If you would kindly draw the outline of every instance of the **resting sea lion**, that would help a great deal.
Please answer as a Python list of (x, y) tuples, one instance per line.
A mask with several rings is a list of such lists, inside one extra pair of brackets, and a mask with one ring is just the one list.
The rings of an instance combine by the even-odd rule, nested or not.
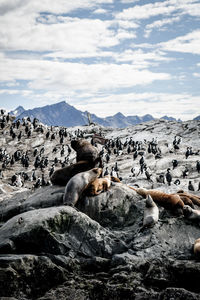
[(200, 221), (200, 210), (198, 210), (194, 209), (187, 205), (185, 205), (183, 209), (183, 213), (185, 217), (191, 220), (195, 220)]
[(111, 185), (111, 177), (110, 175), (106, 175), (106, 176), (102, 178), (98, 178), (91, 182), (88, 186), (86, 191), (87, 195), (97, 195), (101, 193), (103, 191), (107, 191), (108, 189)]
[(66, 186), (64, 196), (63, 198), (64, 204), (74, 206), (77, 202), (80, 196), (90, 183), (100, 176), (102, 172), (102, 169), (100, 168), (93, 168), (93, 169), (83, 172), (77, 174), (70, 179)]
[(71, 142), (71, 146), (77, 153), (77, 159), (76, 157), (77, 162), (82, 161), (94, 162), (98, 159), (100, 159), (99, 154), (97, 148), (92, 145), (91, 143), (84, 139), (79, 139), (81, 140), (72, 140)]
[(59, 169), (54, 172), (50, 178), (51, 182), (55, 185), (62, 185), (62, 186), (66, 185), (69, 180), (75, 175), (81, 172), (87, 171), (95, 167), (96, 167), (96, 162), (80, 161), (76, 163), (66, 167)]
[(186, 197), (190, 199), (193, 203), (199, 206), (200, 206), (200, 197), (196, 195), (191, 194), (183, 191), (184, 190), (179, 190), (177, 193), (180, 197), (182, 200), (182, 197)]
[(200, 238), (198, 238), (195, 242), (193, 248), (194, 253), (196, 256), (200, 258)]
[(143, 222), (143, 226), (148, 227), (150, 227), (154, 225), (158, 222), (159, 214), (159, 210), (157, 206), (150, 195), (147, 195), (146, 202), (146, 206), (144, 212)]
[(181, 199), (178, 194), (168, 194), (158, 190), (150, 189), (148, 190), (144, 188), (134, 188), (130, 186), (128, 187), (134, 190), (139, 194), (144, 197), (148, 196), (146, 195), (151, 195), (152, 199), (157, 203), (166, 208), (168, 208), (174, 210), (179, 209), (183, 209), (184, 205), (184, 203)]

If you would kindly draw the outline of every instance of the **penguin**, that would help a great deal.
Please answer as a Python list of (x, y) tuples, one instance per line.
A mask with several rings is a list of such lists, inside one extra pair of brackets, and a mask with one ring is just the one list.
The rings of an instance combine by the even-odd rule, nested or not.
[(173, 169), (174, 169), (178, 166), (178, 162), (175, 158), (173, 161), (172, 159)]
[(199, 160), (197, 160), (196, 165), (196, 169), (199, 174), (200, 172), (200, 164)]
[(170, 168), (168, 168), (167, 171), (166, 176), (165, 176), (169, 186), (171, 185), (172, 177), (171, 173), (170, 172)]
[(103, 175), (104, 176), (105, 176), (109, 175), (108, 168), (107, 166), (106, 169)]
[(189, 181), (188, 188), (188, 190), (193, 191), (195, 191), (194, 187), (191, 181)]

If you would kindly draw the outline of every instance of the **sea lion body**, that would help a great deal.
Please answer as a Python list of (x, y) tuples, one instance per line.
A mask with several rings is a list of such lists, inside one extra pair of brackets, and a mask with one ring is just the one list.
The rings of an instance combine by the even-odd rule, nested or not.
[(108, 189), (111, 185), (111, 177), (110, 175), (106, 175), (106, 176), (102, 178), (98, 178), (91, 182), (88, 187), (86, 193), (87, 191), (87, 195), (93, 196), (91, 195), (97, 195), (101, 193), (103, 191), (107, 191)]
[(158, 221), (159, 215), (159, 210), (157, 206), (150, 195), (147, 195), (146, 201), (146, 205), (144, 210), (143, 225), (143, 226), (147, 227), (151, 227), (155, 225)]
[(200, 258), (200, 238), (198, 238), (195, 242), (193, 248), (193, 249), (195, 256), (196, 256)]
[(200, 210), (198, 210), (194, 209), (187, 205), (185, 205), (183, 209), (184, 216), (189, 219), (191, 220), (195, 220), (200, 221)]
[(76, 163), (66, 167), (59, 169), (54, 172), (50, 178), (51, 181), (53, 185), (60, 185), (65, 186), (72, 177), (77, 174), (81, 172), (87, 171), (95, 167), (96, 166), (96, 162), (80, 161)]
[(150, 195), (155, 202), (166, 208), (173, 209), (179, 209), (179, 208), (183, 209), (184, 205), (184, 203), (181, 199), (178, 194), (168, 194), (158, 190), (150, 189), (148, 190), (144, 188), (134, 188), (129, 186), (129, 188), (133, 189), (134, 190), (139, 194), (144, 197), (145, 197), (148, 195)]
[(99, 154), (97, 148), (92, 145), (91, 143), (84, 139), (79, 139), (81, 140), (72, 140), (71, 143), (71, 147), (77, 152), (77, 156), (76, 158), (77, 162), (82, 161), (94, 162), (99, 158)]
[(182, 198), (187, 197), (189, 199), (195, 204), (199, 206), (200, 206), (200, 197), (196, 195), (191, 194), (183, 191), (184, 190), (180, 190), (176, 193), (180, 196), (181, 200)]
[(100, 168), (93, 168), (93, 169), (83, 172), (77, 174), (71, 178), (68, 182), (66, 186), (64, 195), (63, 200), (64, 204), (74, 206), (77, 202), (80, 196), (90, 183), (100, 176), (102, 172), (102, 169)]

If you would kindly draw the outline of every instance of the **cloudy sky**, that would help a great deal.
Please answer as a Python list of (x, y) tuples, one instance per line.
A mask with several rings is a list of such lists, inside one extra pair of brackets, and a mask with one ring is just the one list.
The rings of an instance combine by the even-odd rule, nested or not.
[(25, 109), (52, 104), (63, 100), (81, 110), (87, 110), (101, 117), (112, 115), (120, 111), (125, 115), (138, 115), (151, 114), (155, 117), (166, 115), (185, 120), (191, 119), (200, 114), (200, 0), (64, 0), (0, 0), (0, 106), (10, 110), (22, 105)]

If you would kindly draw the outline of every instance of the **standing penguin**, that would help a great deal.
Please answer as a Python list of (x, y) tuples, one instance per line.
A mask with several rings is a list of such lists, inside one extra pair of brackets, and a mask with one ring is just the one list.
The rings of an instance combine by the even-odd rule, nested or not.
[(166, 179), (168, 183), (169, 187), (171, 185), (172, 177), (171, 173), (170, 172), (170, 168), (168, 168), (167, 171), (166, 175)]
[(194, 187), (191, 181), (189, 181), (188, 188), (188, 190), (193, 191), (195, 191)]

